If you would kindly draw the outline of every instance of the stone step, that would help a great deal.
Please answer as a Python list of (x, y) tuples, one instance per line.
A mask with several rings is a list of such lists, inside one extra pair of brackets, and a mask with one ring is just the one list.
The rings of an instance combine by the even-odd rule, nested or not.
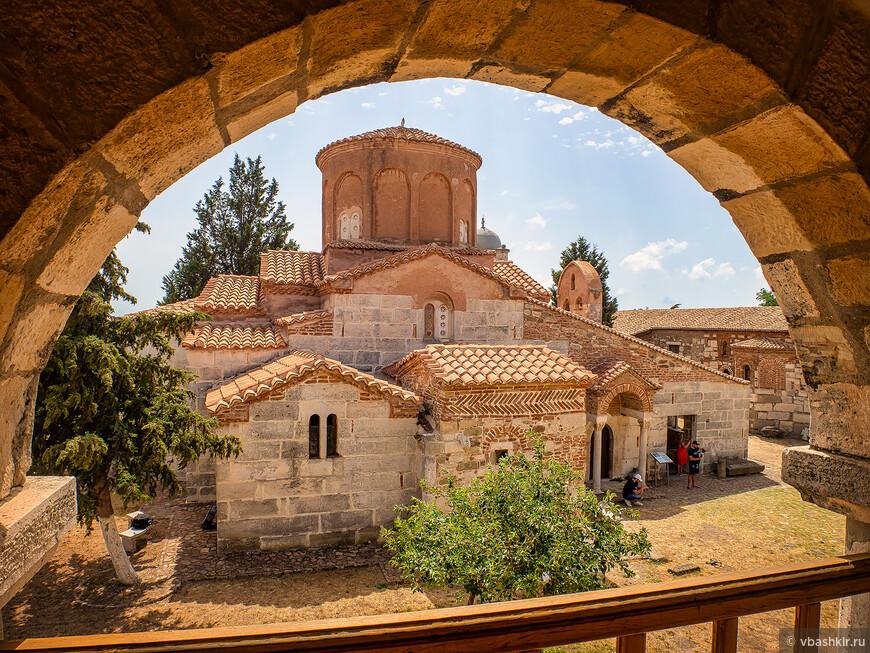
[(700, 571), (700, 568), (697, 564), (688, 563), (668, 568), (668, 572), (674, 575), (684, 575), (696, 571)]
[(745, 460), (726, 461), (726, 470), (727, 476), (739, 476), (751, 474), (760, 473), (764, 471), (766, 465), (753, 461)]

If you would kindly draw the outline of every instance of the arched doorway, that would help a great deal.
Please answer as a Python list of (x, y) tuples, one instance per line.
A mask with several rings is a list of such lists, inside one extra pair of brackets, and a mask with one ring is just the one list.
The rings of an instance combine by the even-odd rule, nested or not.
[[(601, 437), (600, 479), (611, 479), (612, 448), (613, 432), (610, 426), (605, 424), (602, 428)], [(592, 474), (592, 470), (595, 458), (595, 441), (593, 437), (590, 447), (587, 464), (588, 471), (587, 475), (591, 480)]]

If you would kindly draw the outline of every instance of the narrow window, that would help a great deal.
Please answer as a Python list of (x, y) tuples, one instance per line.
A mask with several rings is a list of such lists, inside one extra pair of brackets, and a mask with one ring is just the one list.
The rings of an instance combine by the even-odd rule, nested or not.
[(347, 214), (341, 214), (339, 221), (339, 227), (340, 239), (345, 240), (350, 238), (350, 223), (349, 218)]
[(435, 337), (435, 307), (430, 303), (425, 304), (424, 317), (424, 331), (426, 339), (431, 339)]
[(352, 239), (359, 239), (361, 235), (360, 232), (360, 216), (358, 212), (354, 212), (351, 217), (350, 221), (349, 238)]
[(338, 456), (337, 449), (337, 417), (334, 413), (327, 416), (326, 427), (326, 453), (327, 457), (334, 457)]
[(727, 356), (728, 352), (728, 345), (727, 341), (722, 343), (721, 352), (722, 357), (723, 357)]
[(751, 369), (749, 365), (745, 365), (743, 369), (743, 378), (748, 381), (751, 380)]
[(309, 423), (309, 459), (316, 459), (320, 457), (320, 416), (316, 414), (310, 416)]
[(494, 454), (493, 459), (494, 465), (498, 465), (501, 460), (508, 455), (508, 451), (503, 449), (497, 449), (492, 453)]
[(572, 274), (571, 279), (571, 290), (575, 290), (575, 286), (576, 278), (574, 274)]
[(569, 311), (570, 310), (569, 306), (569, 302), (566, 298), (564, 305), (564, 309), (565, 311)]
[(680, 352), (680, 344), (668, 344), (668, 348), (671, 352), (679, 354)]

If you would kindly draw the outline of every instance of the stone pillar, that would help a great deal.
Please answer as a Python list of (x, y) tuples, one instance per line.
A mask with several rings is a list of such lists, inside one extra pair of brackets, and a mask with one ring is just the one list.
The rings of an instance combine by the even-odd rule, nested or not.
[[(840, 635), (846, 637), (865, 637), (870, 627), (870, 592), (840, 599), (839, 618), (839, 629), (849, 629), (851, 633), (841, 632)], [(848, 517), (846, 519), (845, 554), (870, 553), (870, 524)]]
[(602, 433), (604, 422), (596, 421), (593, 436), (593, 456), (592, 465), (593, 491), (597, 493), (601, 493), (601, 477)]
[(646, 472), (647, 466), (647, 456), (648, 440), (650, 421), (648, 418), (644, 418), (640, 423), (641, 429), (640, 434), (638, 460), (638, 471), (642, 476), (644, 481), (648, 480)]

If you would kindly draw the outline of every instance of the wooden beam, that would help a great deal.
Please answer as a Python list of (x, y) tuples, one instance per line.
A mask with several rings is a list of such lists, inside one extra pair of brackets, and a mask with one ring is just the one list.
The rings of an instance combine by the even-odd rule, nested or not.
[(738, 625), (738, 618), (729, 618), (731, 619), (717, 620), (713, 622), (712, 631), (712, 644), (711, 649), (712, 653), (737, 653)]
[(863, 593), (870, 584), (870, 553), (849, 555), (767, 569), (551, 597), (404, 613), (306, 622), (154, 632), (0, 641), (0, 650), (37, 651), (62, 650), (77, 652), (111, 649), (115, 651), (245, 651), (249, 653), (290, 650), (305, 652), (377, 651), (387, 653), (499, 652), (507, 653), (601, 639), (722, 620)]
[(818, 648), (815, 644), (811, 645), (806, 645), (802, 643), (801, 631), (817, 640), (820, 627), (821, 615), (821, 605), (818, 601), (817, 603), (798, 605), (795, 609), (795, 640), (793, 648), (794, 653), (818, 653)]

